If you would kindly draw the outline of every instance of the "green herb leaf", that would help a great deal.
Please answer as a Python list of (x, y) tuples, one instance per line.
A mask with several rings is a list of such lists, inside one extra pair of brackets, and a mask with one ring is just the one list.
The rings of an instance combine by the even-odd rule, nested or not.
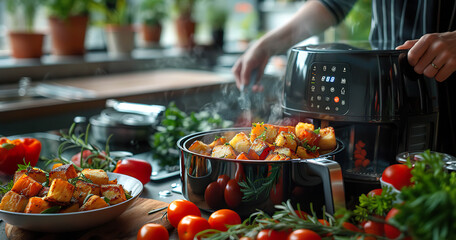
[(60, 211), (61, 207), (62, 206), (57, 206), (59, 205), (55, 206), (49, 208), (42, 211), (41, 214), (56, 213), (58, 213)]

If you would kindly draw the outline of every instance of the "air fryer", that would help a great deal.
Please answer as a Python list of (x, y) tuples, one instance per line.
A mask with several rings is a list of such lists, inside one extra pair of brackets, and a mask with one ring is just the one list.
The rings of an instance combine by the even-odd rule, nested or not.
[(437, 89), (435, 81), (415, 73), (406, 58), (407, 50), (376, 50), (352, 45), (332, 43), (334, 44), (315, 45), (293, 48), (290, 53), (284, 82), (283, 105), (283, 112), (285, 116), (296, 118), (302, 121), (310, 121), (317, 126), (324, 127), (328, 125), (335, 128), (336, 135), (345, 145), (345, 150), (336, 156), (336, 160), (341, 166), (347, 191), (350, 191), (350, 184), (354, 184), (358, 191), (364, 192), (379, 186), (379, 179), (384, 169), (395, 162), (395, 155), (406, 151), (433, 150), (436, 146), (437, 122), (438, 118)]

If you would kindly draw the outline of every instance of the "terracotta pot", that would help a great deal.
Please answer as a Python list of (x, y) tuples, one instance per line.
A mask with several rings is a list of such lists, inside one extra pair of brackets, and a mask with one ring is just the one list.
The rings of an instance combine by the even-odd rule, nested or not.
[(43, 50), (43, 42), (44, 34), (40, 33), (18, 32), (9, 32), (10, 43), (11, 49), (11, 53), (12, 57), (17, 58), (40, 58), (43, 53), (42, 48)]
[(107, 41), (108, 55), (115, 57), (130, 57), (131, 53), (135, 46), (134, 36), (135, 32), (133, 27), (129, 25), (127, 26), (115, 25), (107, 25), (105, 29)]
[(85, 38), (88, 20), (88, 16), (72, 16), (66, 19), (62, 19), (55, 17), (49, 17), (50, 30), (52, 45), (52, 53), (55, 55), (83, 55), (85, 51)]
[(142, 24), (141, 26), (141, 30), (143, 37), (144, 42), (146, 46), (154, 46), (159, 45), (160, 39), (161, 37), (162, 27), (160, 24), (154, 25), (150, 25)]
[(179, 47), (187, 49), (192, 48), (194, 45), (194, 36), (196, 23), (189, 17), (183, 16), (181, 16), (175, 20), (175, 24), (177, 32), (177, 43)]

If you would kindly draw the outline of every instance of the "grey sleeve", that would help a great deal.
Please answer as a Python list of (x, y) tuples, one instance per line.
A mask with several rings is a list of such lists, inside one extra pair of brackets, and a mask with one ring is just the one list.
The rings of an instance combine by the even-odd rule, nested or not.
[(353, 6), (357, 1), (358, 0), (319, 0), (334, 16), (336, 19), (337, 23), (340, 23), (346, 16), (349, 13)]

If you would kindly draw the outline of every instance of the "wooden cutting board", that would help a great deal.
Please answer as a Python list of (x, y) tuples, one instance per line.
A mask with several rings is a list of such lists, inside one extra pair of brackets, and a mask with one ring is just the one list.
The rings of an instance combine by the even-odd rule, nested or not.
[(161, 224), (167, 228), (170, 233), (175, 229), (171, 226), (164, 215), (166, 209), (148, 216), (148, 212), (155, 209), (167, 206), (167, 203), (152, 199), (140, 198), (133, 203), (131, 207), (118, 217), (103, 225), (83, 231), (66, 233), (43, 233), (24, 230), (8, 224), (5, 225), (5, 230), (7, 237), (11, 240), (43, 240), (72, 239), (84, 239), (88, 240), (94, 239), (101, 240), (105, 239), (109, 240), (118, 239), (136, 239), (137, 233), (138, 231), (145, 223), (152, 222)]

